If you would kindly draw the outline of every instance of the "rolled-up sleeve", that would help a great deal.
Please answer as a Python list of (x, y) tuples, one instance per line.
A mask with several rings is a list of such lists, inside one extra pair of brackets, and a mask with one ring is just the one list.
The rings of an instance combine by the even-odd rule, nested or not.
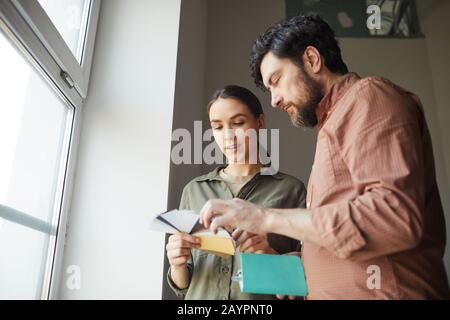
[[(189, 289), (189, 285), (187, 288), (182, 289), (178, 288), (174, 282), (173, 281), (170, 274), (171, 274), (171, 268), (169, 267), (166, 277), (167, 283), (168, 283), (170, 287), (178, 297), (184, 298), (186, 295)], [(191, 279), (192, 277), (192, 264), (188, 263), (188, 265), (187, 265), (190, 276)]]
[(369, 81), (361, 89), (356, 103), (350, 107), (349, 118), (344, 119), (333, 138), (333, 144), (338, 145), (337, 152), (343, 160), (350, 175), (355, 197), (351, 199), (316, 207), (311, 210), (313, 226), (320, 236), (323, 245), (337, 257), (359, 260), (365, 260), (410, 249), (418, 245), (423, 234), (424, 194), (424, 166), (422, 152), (422, 140), (424, 125), (421, 120), (422, 109), (406, 92), (402, 92), (380, 81)]
[[(189, 286), (183, 289), (178, 288), (176, 284), (173, 281), (171, 277), (171, 269), (169, 266), (168, 271), (166, 276), (166, 280), (169, 286), (174, 292), (178, 297), (180, 297), (184, 298), (189, 290)], [(188, 189), (186, 186), (183, 190), (180, 202), (179, 209), (182, 210), (190, 210), (189, 196)], [(191, 260), (187, 263), (187, 267), (189, 272), (189, 285), (192, 278), (193, 270), (194, 269), (193, 264), (193, 258), (191, 253)]]

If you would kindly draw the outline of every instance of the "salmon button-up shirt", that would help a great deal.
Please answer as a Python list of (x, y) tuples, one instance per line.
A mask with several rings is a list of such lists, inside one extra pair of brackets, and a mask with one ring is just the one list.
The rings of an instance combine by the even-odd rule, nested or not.
[(361, 79), (353, 72), (342, 77), (325, 96), (317, 108), (318, 130), (316, 153), (307, 191), (307, 205), (311, 212), (312, 222), (322, 241), (323, 247), (304, 242), (303, 249), (303, 260), (310, 299), (429, 299), (450, 297), (448, 283), (443, 261), (446, 238), (444, 216), (436, 181), (432, 145), (423, 110), (418, 98), (412, 94), (384, 79), (372, 77)]

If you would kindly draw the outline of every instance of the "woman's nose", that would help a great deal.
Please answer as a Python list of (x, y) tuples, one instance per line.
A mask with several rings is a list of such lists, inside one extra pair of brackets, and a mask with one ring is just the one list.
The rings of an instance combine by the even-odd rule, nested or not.
[(224, 136), (225, 140), (233, 140), (235, 137), (235, 133), (233, 129), (226, 129), (225, 132)]

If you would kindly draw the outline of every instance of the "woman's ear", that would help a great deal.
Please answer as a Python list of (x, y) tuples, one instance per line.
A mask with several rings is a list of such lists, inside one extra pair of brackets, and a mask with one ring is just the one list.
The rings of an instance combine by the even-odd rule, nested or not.
[(265, 127), (265, 116), (264, 114), (260, 114), (258, 118), (257, 117), (258, 129), (261, 129)]

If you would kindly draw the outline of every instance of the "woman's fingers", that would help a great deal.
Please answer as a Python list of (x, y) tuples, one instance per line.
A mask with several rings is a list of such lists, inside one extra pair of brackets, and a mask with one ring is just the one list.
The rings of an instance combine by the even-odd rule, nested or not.
[(265, 237), (263, 236), (254, 235), (249, 237), (246, 240), (239, 245), (239, 248), (241, 252), (253, 252), (257, 250), (258, 248), (258, 244), (259, 244), (265, 241)]
[(166, 250), (170, 250), (176, 248), (197, 248), (199, 247), (201, 242), (200, 238), (192, 236), (192, 235), (185, 233), (178, 233), (169, 237), (168, 242), (166, 246)]
[(302, 255), (301, 251), (292, 251), (294, 252), (289, 252), (284, 254), (284, 255), (299, 256), (301, 259)]
[(189, 234), (185, 233), (177, 233), (170, 236), (168, 242), (166, 246), (167, 255), (170, 265), (174, 266), (177, 265), (182, 265), (187, 263), (191, 256), (191, 248), (196, 248), (200, 247), (200, 239)]
[(254, 236), (256, 235), (248, 232), (246, 232), (240, 229), (236, 229), (240, 231), (235, 233), (237, 234), (233, 238), (235, 241), (237, 246), (241, 245), (241, 244), (249, 238)]
[(190, 257), (190, 249), (176, 248), (178, 249), (173, 249), (167, 252), (168, 259), (174, 259), (179, 257), (186, 256)]
[(179, 248), (177, 249), (173, 249), (169, 251), (167, 251), (167, 255), (169, 262), (170, 266), (177, 266), (184, 265), (190, 260), (191, 256), (190, 249), (187, 249)]
[(168, 242), (166, 246), (166, 250), (169, 251), (174, 249), (183, 248), (191, 249), (192, 248), (198, 248), (200, 247), (200, 243), (194, 244), (190, 242), (184, 241), (186, 240), (175, 240), (171, 242)]
[(180, 233), (173, 234), (173, 235), (169, 237), (169, 243), (173, 241), (173, 242), (180, 241), (188, 242), (192, 244), (196, 244), (200, 243), (200, 239), (199, 238), (194, 236), (187, 233), (180, 232)]
[(171, 266), (177, 266), (184, 265), (189, 261), (190, 257), (191, 256), (180, 256), (182, 257), (172, 258), (174, 259), (169, 259), (169, 262)]
[(287, 298), (286, 297), (290, 300), (295, 300), (303, 298), (301, 297), (293, 296), (289, 296), (277, 294), (277, 296), (276, 294), (277, 299), (283, 300)]
[(233, 241), (234, 239), (237, 244), (238, 244), (238, 240), (240, 237), (240, 236), (245, 232), (241, 229), (238, 228), (234, 230), (231, 235), (232, 235)]
[[(250, 238), (257, 236), (256, 234), (247, 232), (245, 231), (240, 231), (236, 236), (236, 238), (234, 238), (236, 242), (236, 245), (239, 246), (243, 244), (244, 242)], [(239, 230), (241, 229), (236, 229)]]

